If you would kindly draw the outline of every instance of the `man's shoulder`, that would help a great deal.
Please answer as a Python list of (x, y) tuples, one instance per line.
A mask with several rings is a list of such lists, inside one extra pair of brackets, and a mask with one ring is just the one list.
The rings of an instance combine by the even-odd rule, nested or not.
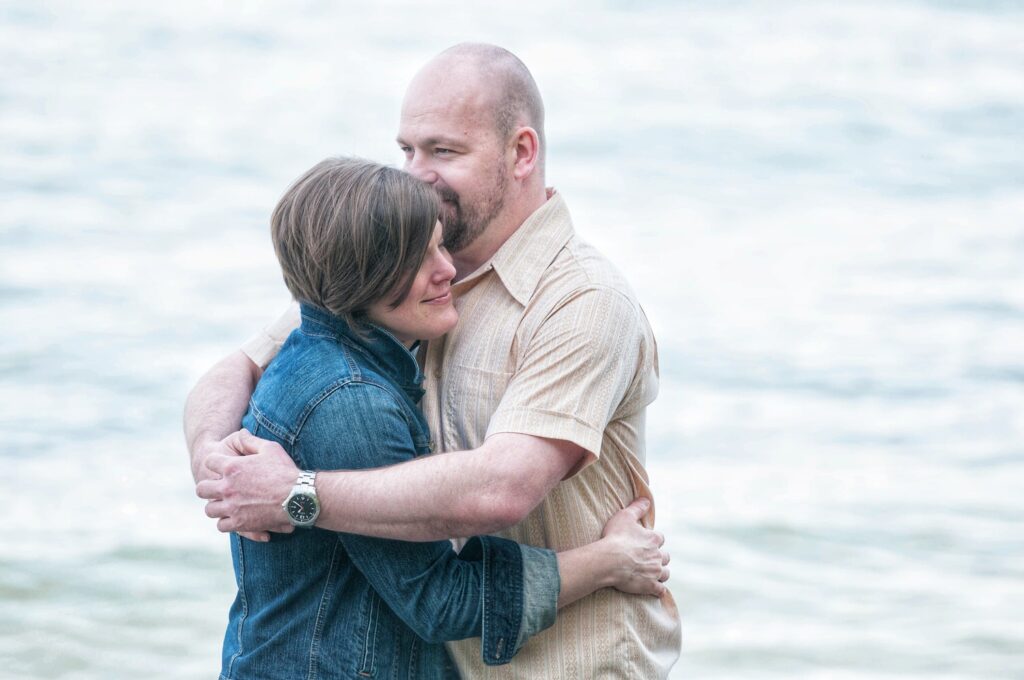
[(574, 234), (559, 251), (541, 277), (533, 298), (540, 308), (563, 303), (585, 292), (592, 296), (614, 301), (625, 308), (639, 311), (639, 304), (636, 294), (621, 270), (603, 252)]

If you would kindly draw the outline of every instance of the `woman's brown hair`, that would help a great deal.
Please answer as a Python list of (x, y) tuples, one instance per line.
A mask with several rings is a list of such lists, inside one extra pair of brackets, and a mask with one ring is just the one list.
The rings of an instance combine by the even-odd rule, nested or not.
[(297, 300), (313, 304), (345, 320), (354, 329), (359, 325), (362, 315), (369, 306), (384, 299), (395, 307), (405, 299), (424, 257), (439, 216), (439, 201), (434, 190), (424, 183), (397, 169), (355, 158), (328, 158), (310, 169), (289, 188), (276, 206), (271, 219), (271, 235), (286, 285)]

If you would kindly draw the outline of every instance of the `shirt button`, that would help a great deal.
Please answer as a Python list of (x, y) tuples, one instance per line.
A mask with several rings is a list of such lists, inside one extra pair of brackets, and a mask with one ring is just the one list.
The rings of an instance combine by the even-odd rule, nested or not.
[(434, 376), (436, 379), (440, 379), (442, 375), (442, 372), (440, 368), (435, 368), (434, 372)]

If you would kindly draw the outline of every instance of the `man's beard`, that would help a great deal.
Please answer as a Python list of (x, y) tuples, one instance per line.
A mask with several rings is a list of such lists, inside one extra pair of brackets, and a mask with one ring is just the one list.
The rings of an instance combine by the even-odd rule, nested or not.
[(487, 227), (501, 211), (504, 205), (507, 175), (503, 166), (499, 164), (499, 169), (494, 187), (489, 191), (484, 192), (484, 199), (474, 203), (463, 203), (457, 193), (447, 187), (437, 188), (437, 193), (443, 202), (441, 218), (445, 247), (450, 252), (455, 253), (467, 247), (483, 233)]

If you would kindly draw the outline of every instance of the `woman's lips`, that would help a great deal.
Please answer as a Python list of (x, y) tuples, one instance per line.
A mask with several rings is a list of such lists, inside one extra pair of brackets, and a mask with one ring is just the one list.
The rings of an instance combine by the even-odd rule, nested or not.
[(441, 305), (446, 304), (451, 301), (451, 291), (449, 290), (443, 294), (434, 298), (431, 298), (424, 301), (425, 304), (434, 304)]

